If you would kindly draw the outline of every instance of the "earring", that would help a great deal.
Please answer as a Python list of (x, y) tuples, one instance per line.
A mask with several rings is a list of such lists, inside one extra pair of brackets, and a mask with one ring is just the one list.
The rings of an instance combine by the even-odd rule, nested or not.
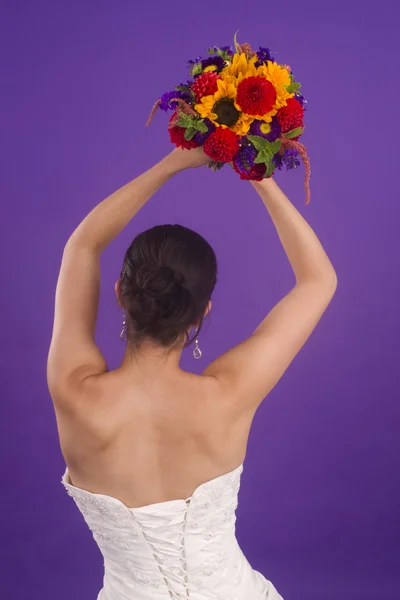
[(196, 345), (193, 351), (193, 355), (195, 359), (200, 359), (202, 355), (202, 353), (199, 347), (198, 343), (198, 339), (196, 337), (195, 343)]
[(120, 338), (125, 341), (127, 340), (127, 322), (126, 313), (127, 312), (123, 311), (123, 318), (122, 329), (120, 334)]

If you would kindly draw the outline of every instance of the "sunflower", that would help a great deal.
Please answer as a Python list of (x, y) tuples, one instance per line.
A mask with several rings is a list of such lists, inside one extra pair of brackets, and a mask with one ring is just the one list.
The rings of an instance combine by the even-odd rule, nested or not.
[(233, 77), (237, 79), (237, 85), (246, 77), (253, 76), (257, 76), (257, 69), (255, 65), (259, 57), (255, 56), (248, 60), (245, 53), (240, 54), (235, 54), (232, 61), (221, 73), (222, 76)]
[(202, 118), (208, 118), (217, 124), (218, 114), (215, 113), (214, 108), (217, 103), (222, 100), (233, 100), (236, 98), (237, 92), (236, 86), (232, 83), (220, 79), (216, 81), (218, 88), (214, 94), (205, 96), (202, 97), (200, 103), (195, 104), (195, 110), (199, 113)]
[(221, 78), (217, 80), (218, 89), (214, 94), (202, 97), (200, 102), (194, 107), (203, 119), (207, 118), (217, 126), (228, 127), (239, 136), (244, 135), (249, 131), (250, 126), (254, 119), (253, 116), (242, 113), (235, 102), (237, 94), (237, 88), (238, 80), (236, 77), (227, 75), (221, 73)]
[[(272, 119), (277, 113), (279, 109), (286, 105), (287, 99), (295, 95), (288, 93), (286, 87), (290, 85), (291, 81), (289, 73), (287, 69), (274, 62), (269, 61), (257, 67), (255, 65), (258, 60), (257, 54), (248, 60), (246, 53), (234, 54), (231, 64), (220, 72), (221, 79), (235, 82), (236, 90), (242, 81), (249, 78), (260, 77), (269, 81), (274, 87), (276, 94), (276, 98), (273, 104), (267, 112), (261, 115), (253, 115), (251, 122), (256, 118), (260, 119), (269, 124)], [(235, 107), (241, 111), (241, 106), (235, 101)]]

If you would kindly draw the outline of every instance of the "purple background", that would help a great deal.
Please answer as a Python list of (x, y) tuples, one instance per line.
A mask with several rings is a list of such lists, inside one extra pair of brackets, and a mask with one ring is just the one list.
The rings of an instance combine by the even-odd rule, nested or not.
[[(325, 2), (307, 0), (278, 3), (214, 2), (207, 11), (205, 2), (145, 3), (91, 0), (80, 2), (1, 2), (2, 105), (1, 114), (2, 167), (1, 304), (1, 438), (0, 597), (9, 600), (93, 600), (102, 584), (102, 560), (88, 530), (59, 482), (65, 466), (59, 450), (55, 418), (46, 385), (45, 368), (53, 315), (53, 296), (64, 243), (82, 217), (99, 201), (170, 151), (166, 115), (159, 112), (150, 128), (143, 127), (155, 99), (186, 77), (186, 59), (203, 54), (208, 46), (230, 44), (237, 29), (239, 42), (270, 46), (279, 62), (290, 63), (309, 102), (305, 139), (312, 162), (312, 203), (304, 207), (303, 169), (277, 177), (279, 183), (315, 229), (338, 272), (338, 291), (321, 323), (279, 384), (260, 408), (251, 433), (238, 510), (238, 538), (252, 565), (272, 580), (286, 600), (399, 600), (399, 404), (398, 381), (399, 338), (398, 217), (398, 49), (395, 38), (394, 2), (379, 2), (380, 11), (358, 0)], [(204, 357), (200, 365), (185, 350), (182, 368), (198, 370), (230, 346), (247, 337), (293, 283), (292, 273), (266, 210), (249, 184), (242, 182), (228, 169), (216, 174), (204, 169), (180, 174), (149, 202), (119, 239), (105, 252), (98, 340), (112, 368), (123, 355), (119, 335), (121, 320), (113, 291), (125, 247), (138, 232), (157, 223), (179, 222), (202, 233), (215, 248), (221, 266), (211, 319), (199, 341)]]

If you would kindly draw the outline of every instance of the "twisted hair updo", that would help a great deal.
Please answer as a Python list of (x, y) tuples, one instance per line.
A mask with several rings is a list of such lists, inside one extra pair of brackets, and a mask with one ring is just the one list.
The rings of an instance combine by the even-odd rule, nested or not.
[(121, 299), (127, 314), (128, 330), (128, 339), (137, 345), (145, 338), (153, 340), (165, 347), (172, 347), (192, 325), (198, 324), (195, 336), (189, 341), (188, 336), (185, 346), (190, 344), (201, 330), (204, 314), (217, 280), (217, 262), (215, 254), (209, 243), (199, 234), (181, 225), (158, 225), (139, 234), (133, 241), (126, 253), (121, 274)]

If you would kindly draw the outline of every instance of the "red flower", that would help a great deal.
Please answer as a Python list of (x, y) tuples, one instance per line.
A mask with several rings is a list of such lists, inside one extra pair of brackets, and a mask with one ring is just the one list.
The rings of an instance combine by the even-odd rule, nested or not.
[(282, 133), (285, 133), (297, 128), (303, 126), (304, 109), (298, 100), (294, 98), (289, 98), (287, 101), (287, 105), (283, 107), (278, 111), (277, 115), (277, 119), (281, 128)]
[(243, 79), (238, 86), (236, 102), (240, 107), (242, 111), (250, 115), (261, 116), (271, 111), (276, 101), (277, 94), (273, 84), (263, 77), (259, 76), (253, 76)]
[[(182, 127), (176, 125), (168, 129), (169, 130), (171, 142), (175, 144), (177, 147), (181, 147), (187, 149), (192, 149), (199, 146), (194, 139), (190, 140), (186, 140), (184, 136), (186, 129)], [(175, 112), (170, 119), (169, 123), (177, 117)]]
[(217, 80), (221, 77), (215, 72), (206, 72), (199, 75), (195, 80), (190, 89), (194, 92), (197, 102), (199, 102), (203, 96), (212, 95), (218, 90)]
[(207, 139), (204, 144), (204, 151), (212, 160), (225, 163), (232, 161), (239, 148), (239, 136), (228, 128), (218, 127)]
[(250, 180), (259, 181), (263, 180), (266, 169), (266, 165), (261, 163), (257, 164), (254, 164), (252, 168), (248, 171), (242, 171), (237, 167), (235, 162), (233, 162), (233, 166), (235, 171), (240, 175), (240, 179), (245, 180)]

